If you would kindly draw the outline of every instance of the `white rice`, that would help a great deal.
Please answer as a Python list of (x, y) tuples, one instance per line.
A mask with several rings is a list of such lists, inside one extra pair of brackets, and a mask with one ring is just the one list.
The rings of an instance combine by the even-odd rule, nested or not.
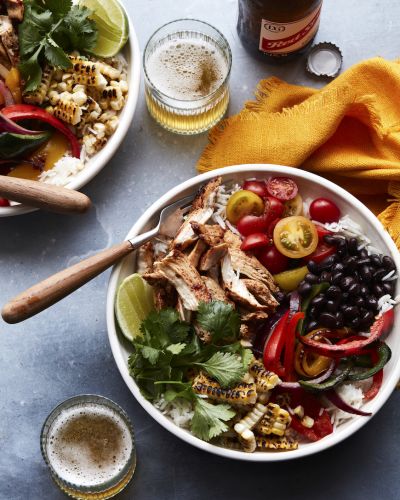
[[(341, 399), (354, 408), (359, 409), (363, 406), (363, 398), (364, 394), (362, 388), (353, 384), (347, 383), (340, 386), (335, 390), (341, 398)], [(343, 411), (331, 405), (330, 404), (327, 408), (331, 415), (332, 424), (336, 427), (340, 426), (341, 424), (350, 419), (353, 418), (354, 415)]]
[(162, 395), (159, 399), (154, 402), (154, 406), (163, 414), (167, 416), (179, 427), (188, 429), (194, 414), (193, 406), (191, 402), (181, 398), (175, 400), (171, 402), (167, 402)]
[(49, 170), (42, 172), (39, 177), (39, 181), (58, 186), (64, 186), (70, 182), (72, 177), (73, 177), (82, 170), (85, 166), (81, 159), (76, 158), (69, 156), (64, 156), (54, 164), (54, 166)]

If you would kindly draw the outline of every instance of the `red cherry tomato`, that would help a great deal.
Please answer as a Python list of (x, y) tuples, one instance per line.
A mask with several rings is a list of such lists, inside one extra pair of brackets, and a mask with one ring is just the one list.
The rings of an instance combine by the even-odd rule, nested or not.
[(6, 207), (10, 206), (10, 204), (8, 200), (3, 198), (0, 198), (0, 207)]
[(284, 271), (288, 268), (289, 259), (278, 251), (274, 244), (261, 250), (257, 253), (257, 257), (260, 261), (272, 274), (276, 274)]
[(267, 196), (265, 200), (264, 218), (265, 218), (268, 224), (274, 220), (282, 217), (284, 210), (284, 205), (281, 201), (276, 198), (271, 196)]
[(311, 204), (309, 210), (310, 215), (311, 219), (323, 223), (337, 222), (339, 219), (341, 214), (339, 209), (335, 203), (328, 199), (324, 198), (316, 198)]
[(254, 233), (250, 235), (245, 237), (241, 245), (241, 250), (246, 251), (264, 247), (269, 245), (270, 241), (270, 239), (263, 233)]
[(311, 260), (317, 263), (319, 263), (326, 259), (328, 257), (336, 253), (336, 247), (331, 245), (327, 245), (327, 244), (323, 242), (319, 243), (315, 251), (311, 254), (303, 258), (306, 262), (311, 261)]
[(261, 233), (266, 232), (268, 227), (268, 223), (266, 219), (262, 216), (246, 215), (240, 219), (236, 226), (238, 230), (243, 236), (247, 236), (256, 233)]
[(242, 189), (244, 190), (251, 191), (256, 194), (262, 198), (264, 198), (269, 195), (268, 194), (266, 183), (263, 181), (249, 180), (244, 182)]
[(315, 226), (317, 230), (319, 240), (322, 240), (323, 242), (324, 236), (325, 236), (333, 234), (331, 233), (333, 232), (329, 231), (322, 226), (315, 224)]
[(296, 183), (292, 179), (285, 177), (273, 177), (268, 180), (266, 185), (269, 194), (282, 201), (287, 201), (293, 199), (297, 195), (298, 191), (298, 187)]
[(281, 218), (277, 218), (270, 222), (267, 229), (267, 234), (270, 239), (274, 238), (273, 237), (273, 234), (275, 226), (276, 226), (280, 219)]

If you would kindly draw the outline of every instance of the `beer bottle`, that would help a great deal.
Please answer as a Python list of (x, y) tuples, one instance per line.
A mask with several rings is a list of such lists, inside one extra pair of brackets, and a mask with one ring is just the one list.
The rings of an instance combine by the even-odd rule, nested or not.
[(244, 47), (254, 54), (270, 60), (278, 62), (291, 59), (295, 56), (307, 50), (314, 38), (318, 29), (322, 0), (239, 0), (239, 13), (237, 29)]

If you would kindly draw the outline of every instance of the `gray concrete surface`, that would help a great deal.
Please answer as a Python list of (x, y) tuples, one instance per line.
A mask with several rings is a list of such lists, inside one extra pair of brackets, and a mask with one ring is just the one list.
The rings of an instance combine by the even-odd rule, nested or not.
[[(233, 462), (206, 454), (180, 441), (153, 421), (136, 402), (126, 387), (114, 363), (107, 338), (105, 318), (105, 302), (108, 276), (107, 272), (49, 310), (19, 325), (10, 326), (0, 321), (0, 500), (43, 500), (64, 498), (53, 484), (40, 455), (39, 436), (42, 423), (49, 412), (58, 402), (78, 393), (98, 393), (111, 398), (123, 406), (132, 418), (136, 430), (138, 465), (134, 480), (118, 498), (147, 500), (260, 499), (400, 499), (400, 463), (399, 442), (400, 394), (396, 393), (369, 424), (345, 442), (319, 455), (297, 461), (272, 465)], [(31, 284), (66, 266), (121, 240), (139, 215), (166, 190), (195, 174), (194, 165), (207, 141), (206, 136), (182, 137), (165, 132), (154, 123), (146, 111), (142, 89), (132, 127), (115, 157), (84, 190), (93, 200), (95, 206), (90, 213), (81, 217), (50, 215), (38, 212), (16, 218), (0, 219), (0, 304)], [(137, 31), (141, 47), (156, 28), (172, 19), (189, 16), (208, 21), (224, 32), (233, 49), (232, 98), (229, 113), (237, 112), (252, 93), (257, 82), (262, 78), (274, 74), (291, 82), (310, 85), (322, 85), (306, 76), (303, 59), (282, 67), (274, 67), (254, 60), (243, 50), (236, 34), (236, 0), (125, 0)], [(400, 56), (400, 3), (395, 0), (325, 0), (318, 41), (335, 41), (343, 50), (345, 68), (362, 59), (378, 55), (393, 58)]]

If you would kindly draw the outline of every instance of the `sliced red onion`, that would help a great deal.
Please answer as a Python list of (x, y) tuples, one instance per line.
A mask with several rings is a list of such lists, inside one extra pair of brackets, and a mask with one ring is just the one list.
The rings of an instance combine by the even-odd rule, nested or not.
[(3, 97), (5, 102), (6, 107), (7, 106), (14, 104), (14, 100), (12, 95), (10, 91), (6, 85), (3, 80), (0, 79), (0, 93)]
[(42, 131), (36, 131), (24, 128), (4, 115), (0, 112), (0, 132), (7, 132), (25, 135), (34, 135), (42, 133)]
[[(332, 360), (330, 365), (326, 371), (316, 378), (307, 380), (307, 382), (309, 382), (314, 384), (318, 384), (323, 382), (329, 378), (332, 374), (335, 368), (336, 364), (334, 360)], [(278, 386), (284, 389), (286, 389), (285, 388), (289, 390), (298, 388), (301, 385), (297, 382), (281, 382)]]
[(0, 77), (1, 77), (5, 80), (7, 78), (9, 71), (4, 65), (0, 64)]
[(363, 416), (370, 416), (373, 414), (370, 412), (365, 412), (361, 410), (354, 408), (344, 401), (334, 389), (330, 389), (329, 391), (324, 392), (324, 396), (335, 406), (341, 410), (348, 413)]
[(298, 292), (297, 291), (293, 291), (290, 295), (290, 302), (289, 306), (290, 312), (290, 316), (291, 316), (300, 310), (300, 296)]

